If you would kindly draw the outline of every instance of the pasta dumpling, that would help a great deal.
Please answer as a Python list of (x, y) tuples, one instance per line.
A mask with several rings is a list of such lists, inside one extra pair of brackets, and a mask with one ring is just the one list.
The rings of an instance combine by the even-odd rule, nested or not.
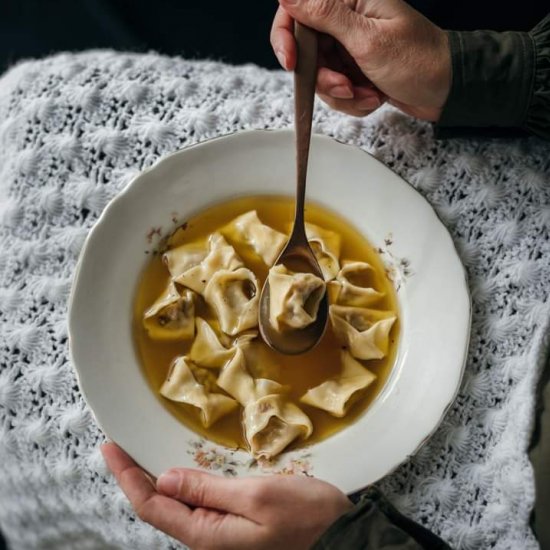
[(391, 312), (348, 306), (330, 305), (329, 313), (335, 336), (348, 347), (352, 356), (359, 359), (381, 359), (387, 354), (389, 345), (389, 333), (396, 319), (395, 314)]
[(228, 226), (227, 229), (230, 234), (235, 236), (235, 240), (243, 242), (252, 247), (255, 253), (262, 258), (263, 262), (269, 266), (273, 265), (287, 241), (287, 236), (265, 224), (263, 224), (259, 218), (256, 210), (252, 210), (235, 218)]
[(154, 303), (149, 309), (145, 311), (143, 319), (143, 324), (148, 333), (149, 337), (154, 340), (174, 340), (189, 339), (193, 338), (195, 325), (194, 316), (194, 303), (193, 294), (190, 290), (184, 289), (181, 295), (173, 282), (170, 282), (159, 298)]
[(285, 396), (280, 394), (272, 394), (261, 398), (246, 405), (243, 414), (243, 420), (246, 438), (249, 444), (253, 457), (270, 459), (280, 453), (293, 441), (298, 438), (306, 439), (311, 435), (313, 427), (310, 419), (302, 410)]
[(257, 278), (252, 271), (246, 268), (239, 268), (234, 271), (220, 270), (211, 275), (210, 279), (204, 291), (204, 298), (217, 314), (222, 332), (230, 335), (234, 335), (245, 330), (258, 326), (258, 307), (260, 295)]
[(213, 367), (218, 368), (223, 366), (233, 355), (235, 350), (224, 347), (218, 338), (214, 330), (207, 321), (197, 316), (196, 321), (196, 336), (189, 352), (189, 356), (190, 360), (199, 365), (206, 367)]
[(295, 273), (289, 270), (283, 265), (278, 265), (271, 268), (268, 275), (270, 295), (270, 302), (269, 319), (272, 326), (279, 331), (290, 329), (302, 329), (314, 322), (317, 316), (319, 305), (325, 293), (325, 284), (323, 280), (310, 273)]
[(305, 226), (307, 239), (314, 253), (324, 277), (325, 281), (329, 281), (335, 278), (340, 268), (339, 264), (339, 260), (341, 244), (341, 236), (332, 231), (324, 229), (311, 223), (306, 223)]
[[(343, 219), (314, 204), (308, 204), (305, 234), (320, 267), (314, 274), (295, 257), (275, 266), (291, 232), (285, 221), (294, 204), (291, 198), (242, 197), (211, 207), (158, 240), (158, 246), (144, 270), (135, 293), (132, 322), (136, 329), (136, 355), (143, 365), (152, 390), (180, 421), (200, 436), (233, 449), (241, 449), (261, 462), (328, 437), (348, 426), (369, 407), (390, 374), (396, 353), (400, 327), (397, 296), (382, 260), (375, 253), (386, 250), (372, 246)], [(329, 314), (330, 326), (320, 336), (318, 346), (297, 357), (278, 352), (276, 336), (293, 339), (312, 333), (321, 316)], [(259, 318), (261, 286), (268, 282), (266, 321), (266, 339), (260, 336)], [(304, 462), (300, 467), (306, 474), (310, 466)], [(387, 236), (384, 247), (394, 242)]]
[(203, 295), (208, 284), (212, 277), (221, 270), (232, 271), (244, 266), (242, 261), (232, 246), (228, 244), (224, 237), (219, 233), (213, 233), (208, 239), (209, 251), (199, 264), (188, 269), (174, 279), (178, 283), (193, 290), (199, 294)]
[(231, 361), (225, 365), (220, 374), (217, 381), (217, 385), (237, 400), (240, 404), (245, 405), (255, 401), (262, 397), (272, 394), (283, 393), (286, 388), (275, 381), (264, 378), (254, 378), (247, 368), (246, 356), (242, 347), (237, 347), (233, 357)]
[(243, 421), (245, 435), (252, 453), (256, 457), (270, 458), (282, 452), (286, 446), (299, 437), (308, 438), (312, 431), (312, 425), (310, 419), (294, 404), (284, 394), (287, 388), (272, 380), (261, 378), (254, 378), (247, 369), (246, 356), (242, 348), (238, 347), (233, 358), (222, 370), (217, 380), (217, 384), (244, 406)]
[(300, 399), (300, 401), (317, 408), (324, 410), (337, 417), (342, 417), (346, 415), (355, 398), (376, 379), (376, 375), (364, 367), (356, 360), (351, 355), (348, 351), (342, 351), (341, 356), (342, 370), (339, 376), (327, 380), (321, 384), (308, 390)]
[(366, 307), (374, 303), (384, 296), (384, 293), (377, 291), (374, 287), (375, 271), (367, 262), (345, 261), (337, 275), (336, 280), (328, 282), (328, 290), (331, 303), (336, 303), (349, 306)]
[(167, 268), (172, 279), (176, 279), (185, 272), (201, 263), (208, 253), (206, 246), (204, 244), (196, 243), (191, 243), (166, 251), (163, 255), (163, 261)]
[(202, 425), (207, 428), (219, 419), (237, 408), (239, 404), (233, 399), (220, 393), (211, 392), (207, 386), (203, 384), (196, 378), (186, 357), (178, 357), (172, 365), (167, 377), (160, 390), (161, 394), (168, 399), (174, 401), (188, 404), (199, 409)]

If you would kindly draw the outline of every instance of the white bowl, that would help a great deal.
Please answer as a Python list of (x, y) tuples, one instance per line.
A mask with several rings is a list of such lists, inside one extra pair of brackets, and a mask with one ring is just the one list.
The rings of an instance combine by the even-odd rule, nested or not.
[(294, 194), (294, 134), (290, 131), (247, 131), (216, 139), (175, 152), (139, 175), (110, 203), (87, 238), (77, 269), (70, 302), (69, 325), (71, 351), (82, 391), (102, 430), (154, 476), (173, 466), (199, 467), (230, 475), (255, 475), (274, 472), (303, 473), (329, 481), (347, 493), (360, 489), (384, 476), (417, 450), (435, 430), (458, 391), (467, 351), (470, 322), (470, 302), (465, 273), (449, 234), (425, 199), (393, 172), (367, 153), (322, 136), (312, 136), (307, 196), (341, 214), (378, 247), (397, 287), (401, 319), (400, 343), (395, 366), (385, 386), (368, 410), (352, 425), (333, 436), (307, 448), (285, 453), (273, 466), (259, 465), (243, 451), (237, 451), (203, 440), (173, 417), (159, 402), (143, 375), (132, 338), (132, 306), (138, 278), (156, 243), (154, 237), (168, 234), (177, 224), (210, 205), (244, 194)]

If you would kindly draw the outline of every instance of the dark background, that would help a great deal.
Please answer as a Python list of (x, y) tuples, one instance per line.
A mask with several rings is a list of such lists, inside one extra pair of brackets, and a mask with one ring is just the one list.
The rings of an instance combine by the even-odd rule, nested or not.
[[(75, 51), (93, 48), (112, 48), (121, 50), (142, 51), (154, 50), (171, 55), (181, 55), (187, 58), (210, 58), (236, 64), (251, 62), (273, 69), (278, 66), (269, 46), (269, 32), (272, 18), (277, 6), (276, 0), (255, 0), (223, 1), (157, 0), (148, 2), (141, 0), (0, 0), (0, 72), (21, 58), (40, 57), (59, 51)], [(519, 3), (502, 0), (410, 0), (410, 3), (444, 28), (466, 30), (479, 28), (528, 30), (547, 13), (550, 4), (549, 0), (523, 0)]]
[[(270, 69), (278, 66), (269, 44), (269, 32), (273, 15), (277, 7), (276, 0), (207, 1), (201, 0), (190, 5), (190, 0), (157, 0), (150, 2), (139, 0), (0, 0), (0, 74), (19, 59), (44, 56), (61, 51), (76, 51), (94, 48), (111, 48), (120, 50), (141, 51), (155, 50), (162, 53), (190, 58), (209, 58), (236, 64), (252, 62)], [(459, 30), (489, 29), (498, 30), (529, 30), (550, 11), (550, 0), (523, 0), (518, 3), (501, 0), (409, 0), (411, 4), (443, 28)], [(0, 550), (5, 548), (0, 534)]]

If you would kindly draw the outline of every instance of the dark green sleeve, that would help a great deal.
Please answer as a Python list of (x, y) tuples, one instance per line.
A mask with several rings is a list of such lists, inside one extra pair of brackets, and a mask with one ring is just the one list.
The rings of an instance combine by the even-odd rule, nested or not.
[(450, 93), (436, 128), (436, 137), (447, 137), (467, 134), (510, 135), (529, 132), (550, 140), (550, 13), (531, 32), (497, 32), (484, 30), (468, 32), (448, 31), (452, 65), (452, 83)]
[(411, 520), (404, 517), (388, 502), (376, 488), (371, 487), (364, 494), (354, 508), (340, 518), (326, 531), (318, 542), (314, 545), (312, 550), (451, 550), (449, 546), (434, 534)]

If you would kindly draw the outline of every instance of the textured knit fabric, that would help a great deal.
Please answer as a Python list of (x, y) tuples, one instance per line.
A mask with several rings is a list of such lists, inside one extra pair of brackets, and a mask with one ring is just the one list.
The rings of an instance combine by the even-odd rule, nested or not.
[[(67, 327), (67, 299), (77, 258), (85, 237), (107, 203), (138, 172), (174, 150), (211, 137), (246, 128), (291, 128), (293, 112), (291, 75), (246, 66), (235, 68), (212, 62), (190, 62), (153, 55), (127, 55), (110, 52), (91, 52), (77, 55), (61, 55), (16, 67), (0, 79), (0, 524), (13, 550), (110, 548), (139, 550), (171, 548), (170, 539), (137, 520), (104, 466), (98, 447), (103, 437), (81, 397), (68, 356)], [(468, 272), (473, 298), (472, 334), (465, 376), (458, 398), (430, 442), (378, 485), (389, 500), (408, 516), (437, 533), (455, 549), (534, 549), (538, 547), (527, 525), (534, 498), (532, 472), (526, 452), (533, 416), (534, 387), (548, 346), (550, 247), (550, 145), (536, 138), (505, 142), (474, 140), (434, 141), (432, 127), (385, 107), (366, 119), (351, 118), (318, 105), (315, 112), (315, 130), (367, 150), (407, 179), (432, 203), (454, 238)]]
[(550, 140), (550, 14), (529, 33), (515, 32), (497, 32), (485, 30), (466, 32), (448, 31), (452, 65), (452, 87), (437, 126), (441, 135), (455, 135), (459, 132), (473, 134), (472, 128), (490, 128), (493, 132), (517, 133), (521, 128)]

